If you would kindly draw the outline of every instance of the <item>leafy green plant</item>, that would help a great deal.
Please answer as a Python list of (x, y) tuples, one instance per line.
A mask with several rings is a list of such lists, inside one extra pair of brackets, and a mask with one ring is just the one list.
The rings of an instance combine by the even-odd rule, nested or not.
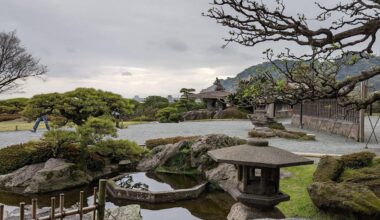
[(104, 137), (108, 135), (113, 137), (117, 137), (117, 130), (113, 122), (110, 120), (106, 118), (99, 118), (91, 117), (82, 125), (77, 127), (77, 132), (79, 136), (79, 140), (82, 147), (86, 147), (89, 145), (95, 144), (101, 141)]

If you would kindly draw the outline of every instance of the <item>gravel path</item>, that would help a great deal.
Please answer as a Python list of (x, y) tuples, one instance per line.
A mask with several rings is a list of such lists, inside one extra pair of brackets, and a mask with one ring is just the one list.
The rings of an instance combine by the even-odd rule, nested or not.
[[(135, 141), (140, 144), (144, 144), (145, 140), (154, 138), (180, 136), (203, 135), (214, 133), (226, 134), (232, 136), (237, 136), (241, 138), (247, 138), (247, 133), (252, 127), (250, 121), (244, 120), (236, 120), (232, 121), (210, 121), (194, 122), (172, 123), (168, 124), (152, 123), (147, 124), (133, 125), (126, 129), (119, 130), (119, 138), (124, 139), (126, 138)], [(305, 131), (316, 135), (316, 141), (300, 141), (277, 138), (269, 139), (270, 145), (274, 146), (295, 152), (318, 153), (327, 153), (342, 154), (352, 152), (360, 151), (364, 150), (365, 143), (359, 143), (344, 137), (339, 136), (317, 131), (304, 129)], [(14, 144), (22, 143), (31, 140), (38, 140), (42, 135), (45, 130), (39, 130), (36, 134), (28, 131), (8, 132), (0, 132), (0, 148)], [(370, 150), (380, 154), (380, 144), (376, 144), (373, 138), (371, 142), (368, 146)], [(290, 125), (290, 120), (283, 120), (284, 125), (290, 130), (301, 130)], [(369, 135), (370, 125), (366, 122), (367, 135)], [(375, 133), (380, 136), (380, 123)]]

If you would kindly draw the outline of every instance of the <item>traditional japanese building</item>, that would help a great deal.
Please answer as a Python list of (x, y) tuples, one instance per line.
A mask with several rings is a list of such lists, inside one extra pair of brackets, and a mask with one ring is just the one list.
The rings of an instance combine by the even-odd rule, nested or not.
[(193, 94), (188, 97), (201, 100), (205, 103), (208, 110), (213, 111), (223, 110), (227, 108), (227, 97), (232, 94), (231, 93), (225, 90), (225, 88), (221, 85), (220, 81), (217, 77), (215, 82), (214, 83), (214, 87), (215, 85), (214, 91), (205, 91), (197, 94)]

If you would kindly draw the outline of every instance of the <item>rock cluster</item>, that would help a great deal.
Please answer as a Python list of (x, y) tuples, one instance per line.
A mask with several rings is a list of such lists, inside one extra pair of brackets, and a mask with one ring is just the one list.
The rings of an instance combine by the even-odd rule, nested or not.
[(34, 164), (23, 167), (8, 174), (0, 175), (0, 189), (17, 193), (30, 194), (51, 192), (81, 186), (89, 183), (98, 176), (106, 175), (107, 173), (114, 172), (108, 166), (102, 171), (91, 175), (77, 168), (75, 164), (64, 161), (66, 160), (52, 158), (44, 163)]
[[(163, 145), (155, 147), (152, 151), (149, 157), (147, 157), (140, 162), (137, 167), (138, 170), (145, 171), (152, 170), (160, 166), (164, 165), (170, 169), (170, 166), (181, 166), (186, 165), (186, 169), (195, 169), (201, 172), (207, 169), (212, 165), (216, 164), (211, 160), (207, 154), (207, 151), (223, 147), (227, 147), (246, 143), (245, 140), (220, 134), (211, 134), (199, 138), (193, 142), (191, 141), (181, 141), (177, 143), (173, 144)], [(175, 164), (176, 160), (177, 161), (182, 164)], [(171, 168), (175, 169), (178, 167), (173, 167)], [(188, 162), (188, 164), (184, 163)]]
[[(321, 159), (317, 169), (313, 177), (313, 182), (308, 188), (309, 194), (314, 204), (319, 208), (330, 211), (353, 214), (359, 218), (368, 219), (380, 219), (380, 161), (375, 161), (370, 166), (358, 168), (356, 169), (348, 168), (347, 165), (352, 163), (352, 156), (345, 156), (341, 158), (326, 156)], [(356, 153), (354, 158), (359, 161), (361, 157), (365, 160), (368, 160), (368, 155), (367, 151), (362, 153)]]

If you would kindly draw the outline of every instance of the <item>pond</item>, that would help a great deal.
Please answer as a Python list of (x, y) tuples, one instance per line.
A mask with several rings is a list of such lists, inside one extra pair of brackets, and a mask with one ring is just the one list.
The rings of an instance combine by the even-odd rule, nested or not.
[(179, 189), (184, 189), (194, 187), (202, 182), (200, 178), (195, 177), (187, 175), (170, 174), (149, 172), (138, 172), (132, 173), (125, 174), (125, 176), (115, 181), (117, 185), (124, 188), (141, 190), (154, 192), (167, 191), (171, 191)]
[[(174, 203), (150, 204), (146, 203), (141, 203), (133, 201), (119, 200), (107, 198), (106, 208), (113, 208), (133, 204), (141, 204), (141, 213), (144, 220), (176, 220), (180, 219), (183, 220), (206, 219), (225, 219), (231, 207), (236, 202), (227, 193), (219, 192), (210, 192), (208, 193), (204, 193), (196, 199), (182, 201), (178, 201)], [(60, 192), (52, 193), (36, 196), (25, 196), (12, 194), (8, 193), (0, 192), (0, 203), (4, 204), (6, 212), (11, 212), (18, 208), (20, 202), (26, 202), (26, 205), (31, 205), (31, 198), (37, 198), (39, 208), (48, 207), (50, 206), (50, 198), (53, 196), (58, 197), (60, 193), (65, 193), (65, 207), (68, 208), (76, 205), (79, 200), (79, 193), (82, 189), (85, 193), (86, 198), (85, 202), (85, 206), (91, 205), (93, 201), (92, 191), (93, 187), (91, 186)]]

